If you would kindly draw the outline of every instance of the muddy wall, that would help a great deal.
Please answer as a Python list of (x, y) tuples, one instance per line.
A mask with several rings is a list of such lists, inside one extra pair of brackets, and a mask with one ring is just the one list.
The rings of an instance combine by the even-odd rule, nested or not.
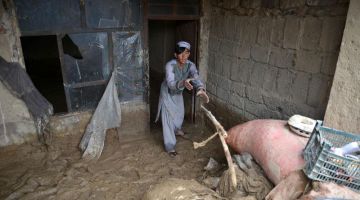
[[(31, 116), (24, 102), (16, 97), (5, 87), (0, 80), (0, 147), (12, 144), (19, 144), (37, 137), (36, 136), (36, 130)], [(3, 0), (0, 6), (0, 56), (9, 62), (19, 62), (23, 67), (24, 65), (20, 41), (20, 34), (15, 14), (14, 7), (11, 0)]]
[(294, 1), (267, 1), (255, 0), (229, 1), (213, 0), (211, 4), (211, 24), (209, 38), (209, 57), (207, 79), (207, 88), (212, 100), (212, 109), (221, 119), (225, 125), (232, 125), (241, 121), (263, 118), (285, 119), (294, 114), (300, 114), (318, 119), (323, 119), (327, 103), (341, 43), (348, 5), (348, 1), (325, 1), (321, 0), (315, 1), (298, 0)]
[(345, 27), (342, 43), (333, 83), (328, 104), (325, 115), (325, 125), (338, 129), (360, 134), (360, 93), (359, 95), (360, 87), (360, 65), (359, 67), (360, 59), (359, 55), (360, 37), (360, 1), (352, 0), (350, 4)]

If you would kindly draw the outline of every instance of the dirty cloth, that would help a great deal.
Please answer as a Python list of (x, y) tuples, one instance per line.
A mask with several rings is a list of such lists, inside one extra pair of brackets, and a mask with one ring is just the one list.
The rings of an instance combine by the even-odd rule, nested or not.
[(121, 116), (120, 101), (119, 103), (118, 95), (115, 83), (116, 77), (116, 73), (113, 73), (102, 97), (92, 117), (90, 122), (87, 126), (85, 133), (82, 138), (80, 145), (80, 148), (83, 152), (83, 158), (89, 160), (94, 159), (98, 159), (102, 152), (104, 145), (105, 138), (107, 129), (118, 127), (120, 126)]
[[(34, 123), (40, 140), (43, 139), (43, 132), (48, 122), (50, 117), (53, 113), (53, 107), (41, 94), (36, 88), (32, 82), (30, 78), (23, 67), (18, 63), (12, 62), (8, 62), (0, 56), (0, 80), (11, 93), (15, 96), (23, 100), (31, 114), (34, 120)], [(5, 134), (2, 140), (1, 146), (11, 144), (10, 138), (7, 138)], [(8, 144), (5, 144), (7, 140)]]
[(204, 88), (203, 84), (199, 78), (199, 75), (197, 70), (195, 64), (190, 61), (187, 61), (181, 70), (175, 58), (167, 63), (165, 67), (166, 73), (165, 79), (162, 83), (161, 87), (158, 107), (158, 111), (155, 122), (157, 122), (159, 118), (161, 112), (161, 116), (163, 131), (163, 135), (164, 143), (166, 151), (170, 152), (175, 150), (176, 141), (175, 132), (176, 131), (181, 129), (184, 118), (184, 106), (183, 97), (182, 93), (185, 87), (183, 83), (187, 78), (192, 78), (196, 79), (191, 82), (195, 89), (198, 90)]
[(229, 170), (224, 171), (223, 175), (220, 179), (219, 184), (217, 190), (221, 196), (227, 197), (231, 199), (241, 199), (245, 197), (253, 197), (256, 199), (260, 200), (264, 199), (266, 195), (270, 192), (273, 187), (269, 180), (267, 180), (259, 166), (255, 162), (250, 154), (244, 153), (240, 155), (233, 155), (234, 159), (238, 165), (235, 165), (235, 170), (236, 176), (238, 183), (236, 190), (232, 187), (231, 188), (230, 174)]

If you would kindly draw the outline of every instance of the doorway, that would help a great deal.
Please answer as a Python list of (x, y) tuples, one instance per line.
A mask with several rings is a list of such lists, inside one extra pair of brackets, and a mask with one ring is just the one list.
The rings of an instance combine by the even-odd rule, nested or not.
[(34, 85), (45, 98), (52, 104), (54, 109), (54, 113), (58, 113), (67, 112), (67, 107), (62, 75), (61, 66), (60, 62), (56, 35), (47, 35), (45, 36), (24, 36), (20, 38), (25, 62), (26, 70)]
[[(196, 20), (179, 20), (175, 21), (163, 20), (149, 20), (148, 24), (149, 30), (149, 38), (148, 42), (149, 48), (149, 58), (150, 78), (149, 82), (150, 86), (150, 118), (151, 122), (154, 122), (157, 112), (161, 84), (165, 77), (165, 64), (170, 60), (174, 58), (174, 51), (176, 42), (182, 40), (188, 41), (191, 45), (191, 54), (189, 59), (197, 65), (197, 30), (198, 24)], [(183, 93), (185, 108), (185, 121), (195, 122), (195, 96), (192, 91), (185, 90)]]

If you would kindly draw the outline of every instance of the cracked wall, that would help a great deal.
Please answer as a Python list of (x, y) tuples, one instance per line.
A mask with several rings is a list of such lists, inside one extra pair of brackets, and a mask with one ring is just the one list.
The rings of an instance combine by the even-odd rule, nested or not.
[(277, 1), (263, 1), (259, 0), (251, 1), (244, 0), (240, 1), (225, 1), (217, 0), (211, 2), (211, 22), (209, 42), (209, 55), (207, 79), (207, 89), (213, 102), (210, 106), (216, 115), (220, 117), (223, 123), (230, 126), (243, 121), (262, 118), (285, 119), (294, 114), (300, 114), (317, 119), (323, 119), (333, 78), (345, 23), (348, 5), (348, 1), (308, 1), (304, 0), (288, 1), (283, 0)]

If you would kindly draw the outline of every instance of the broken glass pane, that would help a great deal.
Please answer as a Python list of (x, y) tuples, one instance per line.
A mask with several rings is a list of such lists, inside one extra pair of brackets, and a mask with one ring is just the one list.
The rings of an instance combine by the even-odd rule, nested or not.
[(142, 100), (144, 92), (144, 74), (142, 49), (141, 48), (140, 32), (117, 32), (112, 34), (113, 43), (114, 59), (114, 68), (116, 72), (116, 83), (120, 100), (122, 101)]
[(80, 83), (85, 82), (101, 80), (108, 80), (110, 73), (110, 71), (107, 33), (81, 33), (79, 34), (70, 34), (62, 38), (63, 45), (64, 51), (64, 67), (65, 75), (68, 84)]
[(97, 106), (105, 90), (107, 84), (103, 85), (105, 84), (101, 85), (98, 85), (85, 87), (77, 88), (73, 88), (65, 86), (65, 90), (67, 90), (71, 100), (71, 111), (75, 111), (86, 110), (95, 109)]
[(31, 31), (54, 31), (73, 30), (77, 30), (81, 28), (80, 21), (80, 1), (68, 0), (61, 0), (63, 1), (55, 0), (30, 0), (15, 0), (16, 12), (19, 24), (20, 29), (22, 32)]
[(134, 27), (140, 25), (141, 13), (140, 8), (141, 0), (124, 0), (120, 1), (116, 0), (85, 0), (85, 6), (87, 23), (88, 27), (95, 28), (106, 28), (129, 27)]

